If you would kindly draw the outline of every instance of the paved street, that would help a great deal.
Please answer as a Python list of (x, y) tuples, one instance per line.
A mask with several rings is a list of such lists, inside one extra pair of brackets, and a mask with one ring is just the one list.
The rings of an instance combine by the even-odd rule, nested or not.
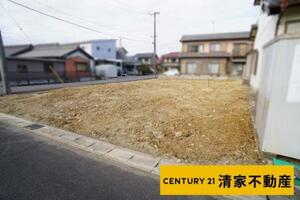
[(150, 76), (128, 76), (110, 79), (104, 80), (99, 80), (83, 82), (78, 82), (59, 84), (55, 84), (35, 85), (25, 86), (11, 87), (12, 94), (13, 93), (18, 93), (33, 92), (47, 90), (60, 88), (67, 87), (72, 87), (88, 85), (100, 84), (115, 83), (122, 82), (126, 82), (142, 80), (152, 79), (155, 77), (152, 75), (148, 75)]
[(23, 130), (5, 126), (0, 123), (0, 199), (34, 200), (39, 199), (47, 200), (54, 199), (62, 199), (66, 200), (71, 199), (98, 199), (110, 199), (114, 200), (125, 199), (131, 200), (138, 199), (212, 199), (216, 199), (211, 197), (167, 197), (163, 198), (159, 196), (159, 180), (155, 177), (149, 176), (141, 172), (133, 171), (133, 169), (118, 166), (110, 161), (96, 159), (87, 153), (57, 144), (44, 138), (27, 133)]

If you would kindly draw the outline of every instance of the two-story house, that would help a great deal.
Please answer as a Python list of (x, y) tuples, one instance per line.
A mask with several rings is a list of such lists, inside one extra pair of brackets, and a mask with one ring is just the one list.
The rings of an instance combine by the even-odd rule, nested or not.
[(250, 32), (235, 32), (233, 33), (202, 34), (196, 35), (184, 35), (180, 40), (182, 44), (181, 63), (181, 74), (198, 75), (213, 75), (224, 76), (228, 75), (235, 76), (241, 76), (246, 62), (246, 56), (247, 52), (251, 50), (252, 46), (252, 42), (250, 40)]
[[(138, 75), (143, 73), (140, 72), (146, 69), (147, 69), (148, 73), (152, 73), (154, 72), (153, 67), (153, 62), (154, 54), (152, 53), (138, 53), (133, 56), (126, 56), (125, 60), (124, 58), (123, 66), (128, 73), (129, 74), (134, 75)], [(155, 57), (155, 61), (158, 65), (159, 58), (156, 54)]]
[(170, 52), (172, 53), (165, 54), (161, 56), (161, 65), (163, 69), (164, 70), (166, 71), (170, 69), (176, 69), (180, 70), (180, 59), (181, 53), (179, 52)]
[(276, 39), (284, 37), (292, 37), (300, 35), (300, 0), (254, 0), (254, 5), (260, 7), (260, 13), (256, 27), (251, 27), (255, 29), (253, 29), (254, 36), (253, 40), (255, 40), (253, 49), (254, 49), (250, 56), (249, 60), (253, 60), (247, 64), (247, 69), (244, 74), (244, 80), (250, 84), (253, 89), (258, 90), (259, 88), (259, 84), (263, 78), (262, 75), (264, 69), (263, 62), (263, 54), (264, 46), (269, 42)]
[(95, 72), (95, 65), (96, 65), (108, 62), (117, 62), (117, 51), (116, 40), (114, 39), (97, 39), (99, 40), (95, 40), (81, 41), (72, 43), (62, 44), (62, 46), (71, 47), (75, 48), (79, 47), (93, 57), (90, 64), (91, 68), (91, 71), (94, 76)]
[(93, 40), (76, 42), (72, 43), (64, 44), (61, 46), (79, 46), (94, 58), (94, 60), (114, 59), (116, 59), (117, 53), (116, 39), (101, 39), (99, 40)]

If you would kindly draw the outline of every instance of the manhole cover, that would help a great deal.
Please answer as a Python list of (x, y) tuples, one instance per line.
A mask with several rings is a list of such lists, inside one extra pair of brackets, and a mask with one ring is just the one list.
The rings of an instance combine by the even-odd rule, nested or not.
[(45, 126), (41, 125), (42, 124), (32, 124), (25, 127), (26, 128), (27, 128), (31, 130), (34, 130), (39, 129)]

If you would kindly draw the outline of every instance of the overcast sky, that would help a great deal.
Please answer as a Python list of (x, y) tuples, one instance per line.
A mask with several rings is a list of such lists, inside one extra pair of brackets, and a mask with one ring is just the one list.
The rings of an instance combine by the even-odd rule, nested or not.
[[(5, 44), (41, 43), (56, 42), (62, 43), (93, 39), (118, 39), (119, 46), (119, 38), (123, 37), (122, 42), (123, 46), (132, 54), (139, 52), (152, 52), (153, 18), (148, 13), (159, 10), (160, 14), (157, 18), (158, 52), (160, 54), (176, 51), (180, 51), (180, 39), (182, 35), (189, 34), (196, 34), (218, 32), (249, 31), (251, 24), (256, 23), (259, 11), (258, 7), (253, 7), (253, 0), (231, 0), (227, 1), (221, 0), (13, 0), (33, 8), (72, 22), (87, 26), (100, 32), (98, 33), (76, 27), (39, 14), (21, 7), (12, 3), (7, 0), (0, 0), (1, 4), (5, 10), (0, 6), (0, 27)], [(23, 34), (9, 15), (15, 19), (28, 37)]]

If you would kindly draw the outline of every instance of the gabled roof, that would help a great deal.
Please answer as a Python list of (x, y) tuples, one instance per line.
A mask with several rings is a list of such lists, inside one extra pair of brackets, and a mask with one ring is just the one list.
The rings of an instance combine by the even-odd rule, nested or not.
[[(135, 54), (135, 57), (138, 58), (153, 58), (154, 53), (139, 53)], [(158, 57), (157, 54), (156, 57)]]
[(75, 47), (71, 45), (72, 46), (64, 46), (60, 45), (57, 43), (52, 43), (50, 44), (45, 44), (35, 45), (33, 49), (31, 51), (18, 55), (18, 57), (25, 58), (64, 58), (73, 53), (77, 51), (81, 51), (83, 53), (88, 57), (91, 59), (93, 58), (90, 55), (80, 48), (76, 46)]
[(127, 54), (129, 52), (123, 47), (118, 47), (117, 49), (117, 53), (119, 52), (123, 52), (122, 51)]
[(181, 56), (181, 52), (170, 52), (172, 53), (165, 54), (161, 56), (162, 60), (164, 58), (179, 58)]
[(222, 40), (232, 40), (245, 39), (249, 39), (250, 37), (250, 32), (233, 32), (229, 33), (225, 33), (207, 34), (187, 35), (182, 36), (180, 41), (182, 42), (199, 41), (205, 41)]
[(25, 44), (21, 45), (9, 45), (4, 47), (5, 56), (14, 56), (24, 52), (28, 51), (32, 49), (32, 45), (30, 44)]

